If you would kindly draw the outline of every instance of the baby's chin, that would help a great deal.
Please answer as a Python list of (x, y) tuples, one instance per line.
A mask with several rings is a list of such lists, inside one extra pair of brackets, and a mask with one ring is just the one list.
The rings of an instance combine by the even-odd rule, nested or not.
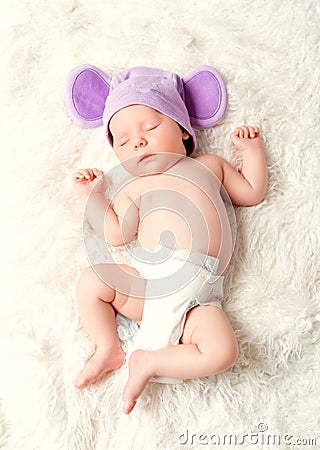
[(135, 176), (143, 176), (154, 175), (163, 173), (167, 171), (175, 164), (181, 159), (181, 155), (164, 153), (155, 153), (141, 157), (134, 157), (122, 162), (124, 169), (132, 175)]

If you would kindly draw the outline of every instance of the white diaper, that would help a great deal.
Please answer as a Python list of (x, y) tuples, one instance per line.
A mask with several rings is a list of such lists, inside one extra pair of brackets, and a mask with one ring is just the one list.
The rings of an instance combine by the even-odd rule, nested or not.
[[(223, 294), (224, 277), (216, 275), (219, 259), (189, 250), (173, 250), (163, 247), (156, 251), (152, 252), (141, 247), (135, 247), (133, 251), (131, 265), (137, 269), (143, 277), (147, 280), (143, 316), (139, 331), (134, 339), (133, 349), (156, 350), (179, 343), (187, 313), (192, 308), (198, 305), (212, 305), (221, 308), (221, 301)], [(165, 380), (157, 377), (157, 381), (169, 382), (170, 378)], [(171, 380), (171, 382), (178, 382), (183, 380)]]

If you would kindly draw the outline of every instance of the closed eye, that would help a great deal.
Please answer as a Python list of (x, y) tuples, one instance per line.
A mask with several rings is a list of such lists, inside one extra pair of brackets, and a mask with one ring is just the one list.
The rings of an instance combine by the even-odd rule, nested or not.
[(119, 145), (117, 146), (122, 147), (123, 147), (130, 141), (127, 139), (125, 140), (120, 141)]
[(147, 131), (152, 131), (156, 129), (157, 127), (158, 129), (159, 124), (157, 124), (149, 126), (145, 129), (147, 129)]

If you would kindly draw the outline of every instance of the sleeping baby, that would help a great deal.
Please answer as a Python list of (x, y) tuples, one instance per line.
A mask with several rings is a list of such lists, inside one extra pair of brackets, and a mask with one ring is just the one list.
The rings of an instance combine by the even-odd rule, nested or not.
[(94, 342), (95, 351), (75, 379), (75, 387), (80, 388), (94, 382), (106, 373), (121, 367), (126, 359), (118, 337), (115, 316), (117, 312), (137, 322), (139, 330), (134, 340), (134, 347), (127, 356), (129, 376), (123, 392), (124, 413), (131, 412), (148, 381), (175, 382), (217, 374), (230, 368), (237, 359), (238, 347), (233, 330), (222, 308), (224, 283), (233, 249), (234, 239), (226, 207), (226, 196), (235, 205), (255, 205), (263, 199), (267, 188), (267, 173), (265, 159), (258, 128), (251, 126), (240, 126), (231, 133), (231, 140), (236, 149), (242, 152), (242, 168), (239, 172), (227, 161), (210, 153), (192, 157), (197, 142), (192, 125), (210, 126), (220, 120), (226, 108), (224, 85), (220, 75), (212, 68), (203, 65), (182, 80), (178, 75), (160, 70), (140, 67), (121, 72), (111, 79), (93, 66), (82, 66), (71, 75), (68, 107), (79, 125), (94, 126), (103, 123), (110, 143), (118, 159), (128, 175), (110, 201), (105, 197), (108, 181), (102, 170), (91, 168), (78, 170), (73, 176), (74, 186), (86, 207), (86, 216), (93, 229), (103, 234), (107, 243), (117, 246), (136, 240), (131, 256), (130, 264), (105, 263), (92, 265), (83, 271), (78, 280), (76, 291), (79, 313), (83, 326)]

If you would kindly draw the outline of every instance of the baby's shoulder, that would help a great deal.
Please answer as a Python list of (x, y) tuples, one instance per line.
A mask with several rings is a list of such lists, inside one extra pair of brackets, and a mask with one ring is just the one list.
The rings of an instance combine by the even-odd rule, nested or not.
[(219, 179), (221, 181), (223, 177), (223, 159), (220, 157), (216, 155), (208, 154), (204, 154), (194, 158), (194, 159), (202, 164), (212, 171)]
[(128, 178), (123, 180), (121, 184), (118, 186), (113, 198), (112, 204), (117, 205), (127, 204), (131, 202), (136, 202), (140, 190), (138, 184), (139, 184), (135, 178), (128, 177)]

